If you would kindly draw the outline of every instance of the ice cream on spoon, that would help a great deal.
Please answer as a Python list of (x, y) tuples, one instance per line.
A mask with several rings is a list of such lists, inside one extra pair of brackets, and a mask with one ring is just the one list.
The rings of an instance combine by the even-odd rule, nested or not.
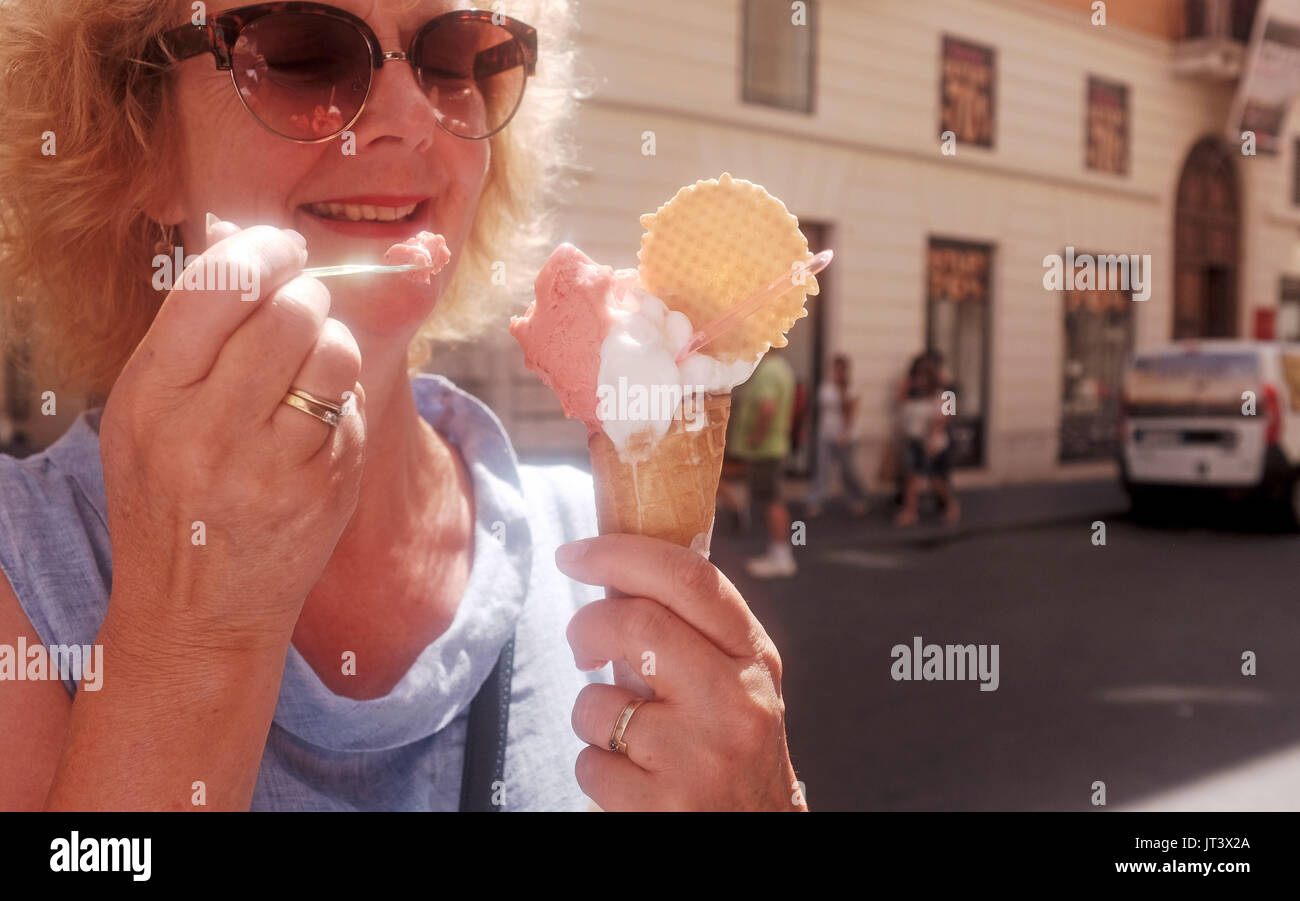
[(322, 278), (357, 275), (394, 274), (403, 274), (413, 282), (427, 285), (431, 283), (431, 277), (441, 271), (449, 260), (451, 255), (443, 236), (422, 230), (416, 235), (390, 247), (385, 253), (384, 264), (345, 264), (304, 269), (302, 274), (309, 277)]
[(421, 231), (416, 235), (390, 247), (383, 256), (385, 264), (394, 266), (413, 265), (419, 267), (404, 274), (407, 278), (417, 283), (430, 284), (432, 276), (441, 270), (450, 259), (451, 254), (442, 235)]

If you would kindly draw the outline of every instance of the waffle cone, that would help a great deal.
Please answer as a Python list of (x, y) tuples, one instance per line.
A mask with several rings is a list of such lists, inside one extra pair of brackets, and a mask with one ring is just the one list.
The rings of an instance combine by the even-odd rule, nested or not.
[(602, 431), (591, 434), (588, 444), (593, 470), (599, 532), (640, 534), (662, 539), (708, 555), (731, 401), (731, 393), (709, 394), (703, 402), (707, 423), (697, 430), (687, 430), (685, 420), (677, 418), (649, 456), (632, 463), (621, 459), (615, 446)]

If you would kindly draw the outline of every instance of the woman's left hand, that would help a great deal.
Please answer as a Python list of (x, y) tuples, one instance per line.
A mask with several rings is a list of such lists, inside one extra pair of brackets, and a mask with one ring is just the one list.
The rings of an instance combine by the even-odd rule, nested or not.
[(597, 600), (578, 610), (566, 631), (580, 670), (598, 669), (611, 660), (625, 660), (654, 690), (655, 698), (637, 708), (623, 734), (627, 755), (608, 749), (611, 735), (623, 709), (638, 696), (627, 688), (603, 684), (589, 684), (578, 695), (572, 717), (575, 732), (590, 745), (577, 756), (576, 775), (582, 790), (604, 810), (807, 810), (788, 752), (781, 689), (782, 666), (777, 650), (739, 592), (717, 568), (695, 552), (654, 538), (613, 533), (564, 545), (555, 554), (559, 569), (579, 582), (616, 589), (630, 596)]

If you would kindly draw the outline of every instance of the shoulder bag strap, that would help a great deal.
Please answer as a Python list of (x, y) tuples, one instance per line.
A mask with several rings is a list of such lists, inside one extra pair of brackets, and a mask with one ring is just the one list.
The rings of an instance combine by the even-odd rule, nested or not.
[(504, 647), (492, 671), (472, 702), (468, 715), (460, 805), (460, 811), (497, 812), (505, 810), (504, 795), (498, 795), (497, 789), (503, 782), (510, 695), (513, 667), (514, 635)]

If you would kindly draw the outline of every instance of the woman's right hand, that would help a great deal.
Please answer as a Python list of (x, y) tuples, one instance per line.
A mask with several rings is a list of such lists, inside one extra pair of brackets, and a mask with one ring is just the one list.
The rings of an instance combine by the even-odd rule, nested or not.
[[(116, 630), (174, 643), (194, 640), (213, 650), (287, 645), (305, 598), (320, 576), (354, 510), (363, 467), (365, 394), (357, 381), (362, 363), (357, 343), (342, 322), (328, 318), (331, 297), (321, 281), (299, 275), (306, 261), (305, 241), (296, 233), (262, 225), (244, 230), (216, 221), (209, 229), (209, 249), (192, 265), (214, 274), (217, 268), (254, 275), (259, 296), (245, 302), (236, 278), (234, 290), (181, 290), (179, 277), (114, 386), (103, 411), (100, 434), (114, 570), (110, 618)], [(351, 390), (356, 394), (356, 412), (342, 416), (336, 428), (280, 401), (292, 386), (337, 403)]]

